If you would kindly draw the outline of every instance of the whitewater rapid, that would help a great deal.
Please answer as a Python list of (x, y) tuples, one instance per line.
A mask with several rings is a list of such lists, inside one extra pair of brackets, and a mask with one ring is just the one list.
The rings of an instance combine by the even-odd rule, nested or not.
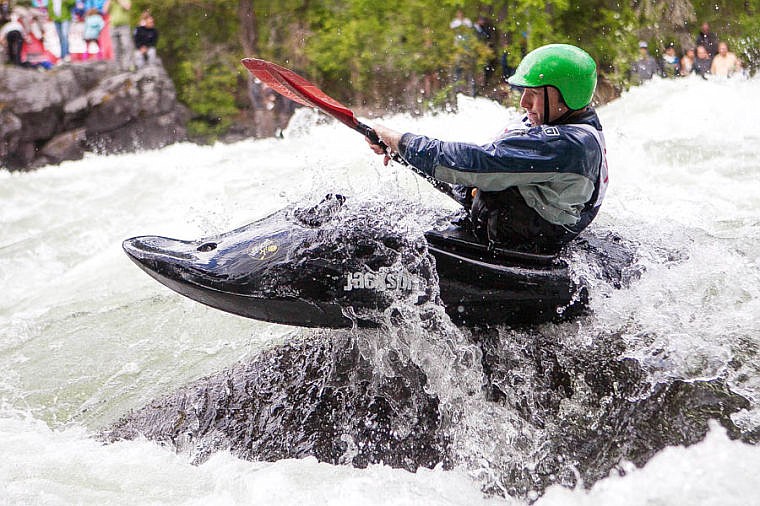
[[(150, 152), (115, 156), (94, 156), (29, 173), (0, 173), (0, 371), (0, 501), (12, 504), (133, 503), (208, 504), (521, 504), (520, 500), (483, 496), (481, 479), (463, 468), (405, 471), (377, 465), (362, 470), (304, 459), (264, 463), (241, 461), (222, 451), (197, 467), (184, 455), (143, 440), (104, 445), (92, 437), (98, 430), (154, 398), (294, 337), (300, 330), (247, 320), (210, 309), (174, 294), (140, 272), (121, 251), (121, 240), (146, 233), (191, 239), (229, 230), (294, 203), (317, 201), (326, 193), (338, 192), (356, 199), (409, 201), (453, 209), (453, 204), (400, 166), (385, 168), (357, 134), (338, 124), (324, 124), (313, 111), (300, 110), (283, 138), (209, 146), (181, 144)], [(593, 316), (576, 324), (576, 333), (561, 332), (568, 344), (584, 342), (600, 334), (619, 334), (627, 346), (623, 354), (640, 362), (651, 382), (722, 379), (752, 406), (731, 417), (746, 434), (760, 429), (760, 237), (760, 134), (753, 111), (760, 110), (760, 81), (683, 80), (653, 80), (599, 110), (607, 140), (611, 182), (608, 195), (594, 226), (613, 230), (636, 244), (646, 273), (627, 290), (598, 286), (591, 302)], [(688, 448), (667, 447), (640, 469), (621, 463), (625, 473), (597, 481), (589, 491), (551, 486), (536, 504), (746, 504), (760, 501), (754, 482), (760, 461), (760, 448), (730, 439), (716, 423), (704, 441)], [(459, 112), (421, 117), (395, 116), (382, 120), (386, 125), (452, 140), (486, 142), (514, 112), (485, 100), (461, 99)], [(540, 330), (550, 335), (558, 329), (548, 324)]]

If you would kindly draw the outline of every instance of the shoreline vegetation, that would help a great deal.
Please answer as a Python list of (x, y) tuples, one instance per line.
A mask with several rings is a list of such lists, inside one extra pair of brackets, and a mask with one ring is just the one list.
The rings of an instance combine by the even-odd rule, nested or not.
[[(239, 61), (245, 57), (263, 58), (290, 68), (320, 86), (327, 93), (367, 118), (404, 111), (415, 115), (455, 108), (457, 92), (494, 99), (506, 106), (517, 106), (517, 99), (503, 80), (527, 52), (545, 43), (560, 42), (575, 44), (588, 51), (598, 64), (600, 78), (595, 103), (611, 102), (632, 85), (631, 66), (636, 60), (639, 40), (649, 41), (650, 53), (658, 59), (670, 44), (682, 50), (692, 46), (701, 24), (708, 21), (721, 40), (725, 40), (752, 74), (760, 63), (760, 0), (734, 0), (717, 4), (703, 0), (675, 0), (671, 2), (643, 0), (621, 3), (597, 0), (537, 4), (531, 0), (446, 1), (435, 5), (425, 0), (392, 0), (381, 7), (368, 0), (340, 0), (328, 3), (287, 0), (161, 0), (132, 0), (133, 27), (140, 13), (150, 9), (159, 31), (158, 53), (176, 92), (176, 100), (185, 110), (177, 127), (190, 141), (201, 143), (278, 135), (292, 114), (293, 105), (249, 76)], [(459, 9), (471, 24), (454, 23)], [(4, 103), (0, 109), (13, 112), (13, 103)]]
[[(391, 0), (381, 5), (369, 0), (338, 0), (330, 3), (289, 0), (164, 0), (160, 2), (133, 0), (133, 10), (151, 9), (161, 34), (158, 50), (177, 89), (178, 100), (190, 108), (189, 135), (214, 139), (234, 126), (259, 136), (268, 133), (257, 117), (269, 104), (256, 103), (259, 91), (239, 62), (244, 57), (263, 58), (292, 69), (318, 85), (328, 94), (362, 114), (376, 111), (421, 113), (445, 109), (455, 103), (455, 67), (465, 65), (476, 77), (478, 94), (511, 105), (517, 105), (501, 79), (503, 62), (513, 70), (526, 52), (550, 42), (571, 43), (588, 51), (597, 63), (603, 83), (609, 83), (605, 100), (631, 86), (629, 71), (638, 56), (638, 41), (648, 40), (651, 54), (657, 59), (671, 42), (681, 49), (693, 43), (702, 23), (706, 21), (748, 67), (760, 64), (760, 0), (735, 0), (719, 3), (697, 0), (611, 2), (607, 0), (581, 0), (573, 2), (536, 2), (532, 0), (446, 0), (442, 4), (423, 0)], [(481, 15), (493, 29), (491, 39), (485, 42), (474, 36), (463, 44), (457, 30), (451, 27), (458, 9), (475, 24)], [(482, 69), (488, 64), (495, 68), (488, 83), (483, 83)], [(176, 22), (181, 10), (182, 23)]]

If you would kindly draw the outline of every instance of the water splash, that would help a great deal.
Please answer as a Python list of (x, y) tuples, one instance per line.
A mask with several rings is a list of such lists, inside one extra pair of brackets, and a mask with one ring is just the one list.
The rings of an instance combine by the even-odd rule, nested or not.
[[(536, 330), (498, 329), (488, 345), (504, 362), (488, 369), (468, 347), (479, 338), (448, 327), (443, 317), (406, 313), (403, 305), (388, 313), (387, 334), (365, 337), (362, 351), (384, 378), (394, 367), (387, 349), (412, 358), (432, 376), (427, 390), (449, 397), (446, 421), (458, 465), (476, 477), (471, 486), (461, 471), (424, 473), (412, 485), (384, 466), (351, 476), (377, 478), (400, 499), (441, 499), (434, 487), (451, 479), (467, 491), (466, 502), (476, 502), (481, 485), (533, 500), (545, 485), (565, 503), (585, 503), (585, 492), (552, 489), (551, 483), (591, 485), (623, 457), (644, 465), (659, 445), (645, 452), (612, 436), (639, 433), (662, 445), (678, 444), (678, 432), (702, 433), (678, 412), (710, 417), (712, 401), (744, 408), (721, 421), (746, 441), (758, 440), (760, 385), (757, 361), (760, 240), (758, 162), (755, 155), (760, 146), (754, 116), (745, 112), (759, 107), (759, 80), (712, 82), (688, 79), (650, 82), (599, 111), (607, 133), (612, 185), (596, 225), (638, 245), (637, 255), (644, 272), (627, 289), (617, 290), (602, 282), (591, 286), (591, 316), (570, 324), (543, 326)], [(0, 173), (0, 281), (4, 290), (0, 305), (0, 365), (7, 373), (0, 382), (0, 395), (10, 407), (34, 414), (33, 422), (3, 422), (5, 461), (18, 463), (19, 453), (9, 441), (37, 441), (18, 466), (24, 473), (47, 473), (45, 462), (70, 461), (73, 455), (87, 471), (82, 475), (61, 473), (60, 484), (27, 482), (20, 474), (4, 473), (17, 497), (29, 498), (40, 491), (63, 497), (62, 488), (96, 501), (105, 493), (95, 466), (106, 460), (109, 490), (137, 485), (181, 497), (202, 473), (205, 491), (217, 488), (219, 499), (233, 487), (220, 470), (234, 467), (238, 476), (257, 476), (258, 464), (228, 460), (224, 454), (197, 469), (142, 441), (90, 448), (86, 433), (69, 439), (54, 431), (71, 424), (97, 429), (166, 392), (294, 338), (289, 329), (232, 318), (182, 300), (137, 273), (117, 247), (123, 238), (146, 233), (198, 237), (247, 223), (293, 203), (340, 191), (358, 201), (411, 200), (421, 207), (451, 209), (450, 204), (402, 168), (383, 168), (353, 131), (328, 123), (285, 132), (287, 138), (209, 147), (178, 145), (154, 152), (108, 157), (96, 156), (27, 174)], [(754, 447), (711, 436), (707, 441), (684, 450), (664, 450), (637, 479), (628, 465), (613, 466), (626, 477), (597, 483), (612, 490), (656, 488), (655, 498), (667, 501), (669, 485), (701, 475), (700, 482), (721, 478), (750, 503), (755, 493), (742, 487), (742, 458), (753, 463)], [(386, 118), (388, 125), (447, 138), (485, 142), (514, 112), (477, 99), (462, 106), (456, 115)], [(297, 473), (305, 477), (289, 499), (326, 481), (336, 496), (350, 488), (344, 467), (331, 467), (327, 476), (312, 462), (281, 461), (270, 468), (269, 481)], [(170, 466), (170, 477), (157, 472), (145, 479), (125, 472), (124, 453), (151, 451), (157, 469)], [(724, 476), (703, 453), (717, 450), (728, 456)], [(484, 376), (492, 378), (488, 403), (469, 392), (482, 386)], [(645, 420), (667, 423), (668, 437), (663, 439)], [(719, 501), (723, 488), (703, 492)], [(414, 331), (393, 322), (414, 321)], [(436, 353), (451, 359), (438, 365)], [(428, 334), (426, 324), (444, 336)], [(688, 401), (708, 400), (702, 407)]]

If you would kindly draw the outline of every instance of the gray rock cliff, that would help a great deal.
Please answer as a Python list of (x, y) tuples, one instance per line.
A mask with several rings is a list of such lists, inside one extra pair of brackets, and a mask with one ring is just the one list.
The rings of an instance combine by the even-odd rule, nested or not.
[(173, 83), (162, 66), (148, 66), (136, 72), (121, 73), (109, 62), (64, 65), (47, 72), (6, 66), (0, 68), (0, 167), (16, 170), (28, 169), (82, 158), (85, 152), (115, 153), (157, 148), (186, 139), (187, 109), (177, 102)]

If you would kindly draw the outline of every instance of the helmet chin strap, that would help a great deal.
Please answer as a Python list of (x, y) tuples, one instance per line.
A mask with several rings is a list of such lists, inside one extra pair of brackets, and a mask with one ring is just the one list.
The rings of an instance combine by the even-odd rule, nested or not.
[(551, 121), (549, 120), (550, 114), (548, 86), (543, 86), (544, 96), (544, 115), (543, 120), (544, 124), (549, 125), (560, 124), (575, 111), (568, 107), (566, 112), (565, 112), (559, 117)]

